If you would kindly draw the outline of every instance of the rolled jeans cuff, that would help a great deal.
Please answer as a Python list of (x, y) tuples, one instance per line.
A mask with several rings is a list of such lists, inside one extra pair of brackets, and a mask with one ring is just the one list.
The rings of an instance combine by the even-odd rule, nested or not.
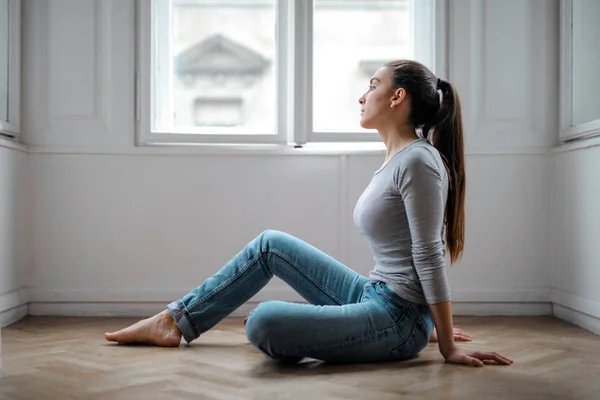
[(175, 321), (182, 334), (183, 337), (188, 344), (194, 340), (199, 337), (199, 329), (193, 321), (189, 312), (183, 303), (179, 301), (174, 301), (168, 305), (168, 309)]

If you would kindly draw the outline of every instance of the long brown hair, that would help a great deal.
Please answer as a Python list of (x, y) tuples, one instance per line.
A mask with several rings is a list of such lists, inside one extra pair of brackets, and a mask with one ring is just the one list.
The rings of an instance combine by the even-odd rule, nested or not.
[(466, 182), (463, 129), (460, 99), (454, 86), (449, 82), (438, 78), (423, 64), (410, 60), (398, 60), (385, 64), (392, 72), (392, 84), (394, 89), (404, 88), (409, 95), (411, 103), (410, 122), (426, 136), (430, 136), (431, 143), (435, 146), (441, 155), (449, 175), (449, 191), (445, 211), (446, 233), (446, 244), (450, 253), (452, 263), (459, 259), (462, 254), (464, 246), (465, 224), (465, 214), (464, 209)]

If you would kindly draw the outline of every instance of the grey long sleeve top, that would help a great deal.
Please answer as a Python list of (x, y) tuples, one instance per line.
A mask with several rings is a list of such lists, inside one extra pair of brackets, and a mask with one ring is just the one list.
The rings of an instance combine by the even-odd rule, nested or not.
[(451, 297), (445, 270), (443, 230), (444, 230), (444, 214), (448, 190), (448, 177), (440, 155), (436, 148), (424, 139), (418, 139), (397, 153), (374, 174), (370, 182), (356, 204), (353, 216), (356, 227), (367, 239), (373, 253), (374, 267), (369, 275), (370, 279), (384, 282), (401, 297), (418, 304), (426, 305), (449, 301)]

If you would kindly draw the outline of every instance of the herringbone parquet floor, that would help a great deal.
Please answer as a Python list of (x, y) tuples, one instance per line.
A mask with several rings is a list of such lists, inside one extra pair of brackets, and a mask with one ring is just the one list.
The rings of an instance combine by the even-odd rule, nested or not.
[(443, 364), (435, 344), (431, 344), (418, 358), (406, 362), (362, 365), (328, 365), (308, 360), (297, 366), (282, 367), (266, 362), (264, 357), (247, 344), (241, 319), (226, 320), (191, 345), (182, 344), (179, 348), (161, 348), (141, 346), (123, 346), (103, 341), (103, 331), (121, 328), (136, 320), (129, 319), (27, 317), (2, 331), (4, 374), (0, 379), (0, 399), (39, 400), (79, 399), (110, 400), (131, 399), (223, 399), (367, 399), (385, 400), (392, 399), (542, 399), (547, 400), (562, 399), (600, 400), (600, 337), (550, 317), (468, 317), (455, 317), (455, 324), (474, 335), (474, 342), (461, 344), (466, 348), (497, 351), (516, 361), (512, 366), (487, 366), (481, 369)]

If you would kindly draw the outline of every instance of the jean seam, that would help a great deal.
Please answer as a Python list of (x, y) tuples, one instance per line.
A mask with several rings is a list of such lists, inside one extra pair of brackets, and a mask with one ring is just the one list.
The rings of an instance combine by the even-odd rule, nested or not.
[(181, 308), (186, 321), (191, 328), (193, 332), (196, 337), (200, 334), (200, 330), (198, 326), (196, 324), (191, 314), (188, 309), (184, 304), (180, 302), (180, 308)]
[(346, 303), (341, 300), (334, 294), (329, 292), (323, 287), (319, 285), (307, 271), (299, 267), (300, 266), (288, 258), (286, 254), (273, 249), (267, 251), (268, 252), (282, 259), (287, 262), (291, 265), (302, 275), (317, 288), (324, 294), (328, 296), (333, 300), (339, 305), (343, 305)]
[(241, 267), (239, 272), (223, 282), (212, 290), (206, 295), (190, 304), (191, 309), (195, 308), (201, 304), (204, 303), (218, 294), (233, 282), (239, 278), (243, 275), (249, 270), (250, 266), (254, 264), (263, 256), (263, 252), (259, 252), (259, 254), (250, 260), (245, 264)]
[[(278, 257), (287, 262), (324, 294), (328, 296), (339, 305), (345, 304), (335, 295), (327, 291), (316, 282), (312, 278), (306, 271), (301, 268), (284, 254), (274, 249), (259, 249), (258, 254), (247, 262), (241, 267), (239, 272), (223, 282), (212, 290), (202, 298), (196, 300), (187, 307), (182, 303), (178, 303), (183, 315), (187, 321), (188, 325), (196, 332), (193, 333), (197, 336), (200, 331), (193, 319), (189, 310), (189, 309), (193, 309), (206, 302), (217, 295), (233, 282), (241, 277), (249, 270), (251, 266), (257, 263), (263, 256), (270, 254)], [(268, 271), (273, 275), (274, 275), (272, 271)]]
[[(386, 294), (384, 290), (383, 289), (378, 293), (383, 297), (388, 300), (389, 304), (390, 304), (401, 311), (403, 307), (406, 311), (402, 312), (402, 316), (397, 320), (399, 321), (404, 320), (406, 317), (410, 312), (410, 311), (414, 309), (413, 303), (409, 301), (407, 301), (408, 305), (399, 305), (396, 301)], [(392, 313), (388, 311), (388, 315), (389, 314), (396, 320), (396, 316), (392, 315)]]
[(399, 345), (395, 347), (390, 351), (390, 355), (392, 355), (400, 349), (404, 347), (414, 335), (415, 333), (416, 326), (418, 322), (418, 319), (422, 317), (418, 315), (417, 319), (413, 325), (410, 332), (407, 336), (405, 341)]

